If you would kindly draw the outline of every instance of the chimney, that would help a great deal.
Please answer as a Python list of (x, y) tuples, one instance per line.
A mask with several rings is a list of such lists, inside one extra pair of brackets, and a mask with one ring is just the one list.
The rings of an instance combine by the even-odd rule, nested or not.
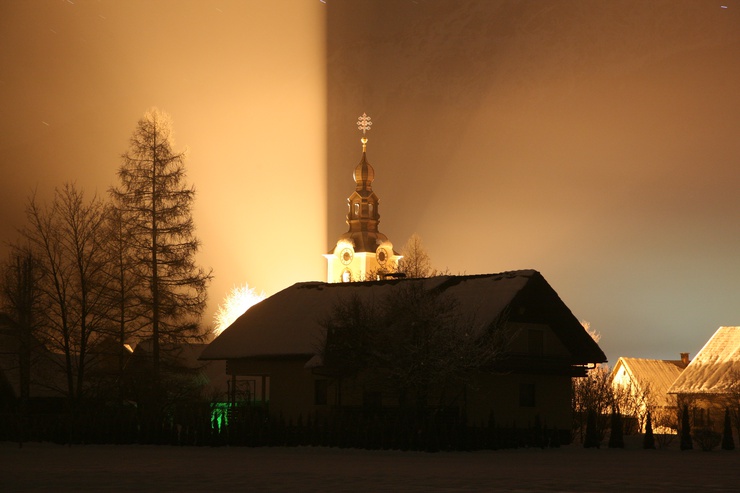
[(681, 361), (684, 365), (688, 365), (689, 363), (689, 353), (685, 352), (681, 352), (683, 353), (680, 353)]

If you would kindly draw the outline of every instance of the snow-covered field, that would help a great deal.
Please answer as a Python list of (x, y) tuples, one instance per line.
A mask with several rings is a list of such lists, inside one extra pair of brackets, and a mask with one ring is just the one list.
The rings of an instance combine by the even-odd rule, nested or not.
[(386, 451), (370, 451), (330, 448), (228, 448), (152, 446), (65, 446), (31, 443), (19, 448), (17, 444), (0, 443), (0, 491), (218, 491), (393, 491), (416, 492), (441, 491), (587, 491), (591, 492), (666, 491), (737, 491), (740, 478), (740, 452), (716, 450), (712, 452), (668, 450), (641, 450), (635, 445), (624, 450), (583, 448), (575, 445), (549, 450), (529, 449), (477, 452), (433, 453)]

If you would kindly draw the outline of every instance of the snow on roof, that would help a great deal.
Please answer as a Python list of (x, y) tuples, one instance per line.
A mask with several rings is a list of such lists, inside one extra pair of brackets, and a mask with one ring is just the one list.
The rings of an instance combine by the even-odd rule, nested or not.
[(649, 394), (657, 406), (668, 407), (675, 405), (667, 394), (668, 389), (683, 371), (687, 365), (680, 360), (664, 360), (620, 357), (612, 372), (612, 378), (618, 374), (620, 367), (624, 368), (629, 375), (631, 383), (636, 386), (638, 391), (649, 389)]
[(350, 283), (303, 282), (287, 288), (253, 306), (226, 329), (201, 353), (201, 359), (232, 359), (249, 357), (303, 355), (310, 358), (318, 352), (324, 341), (324, 325), (338, 301), (357, 294), (363, 301), (381, 300), (410, 283), (422, 283), (425, 290), (438, 289), (457, 300), (461, 311), (472, 318), (472, 325), (479, 330), (494, 322), (527, 285), (536, 280), (536, 296), (548, 297), (548, 309), (556, 305), (558, 314), (568, 317), (569, 334), (560, 333), (560, 337), (570, 337), (570, 347), (581, 353), (577, 362), (601, 362), (607, 359), (540, 274), (532, 269), (493, 274), (462, 276), (441, 276), (423, 279), (403, 279)]
[[(392, 291), (394, 285), (405, 281), (392, 280), (386, 281), (347, 283), (304, 282), (293, 285), (254, 305), (222, 332), (201, 354), (201, 359), (228, 359), (258, 356), (312, 355), (318, 352), (324, 336), (324, 324), (330, 317), (333, 306), (346, 296), (357, 295), (364, 301), (383, 298)], [(421, 282), (425, 280), (407, 280), (404, 282)]]
[(736, 384), (740, 370), (740, 326), (720, 327), (695, 357), (684, 371), (667, 391), (672, 394), (721, 394), (731, 392), (733, 384)]

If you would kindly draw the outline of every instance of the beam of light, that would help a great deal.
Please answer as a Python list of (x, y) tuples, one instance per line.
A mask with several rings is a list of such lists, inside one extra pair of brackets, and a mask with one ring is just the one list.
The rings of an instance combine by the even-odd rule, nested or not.
[(214, 315), (214, 326), (213, 333), (217, 336), (233, 323), (239, 317), (247, 311), (251, 307), (266, 298), (265, 292), (257, 293), (255, 288), (250, 288), (246, 283), (241, 286), (235, 286), (220, 305)]

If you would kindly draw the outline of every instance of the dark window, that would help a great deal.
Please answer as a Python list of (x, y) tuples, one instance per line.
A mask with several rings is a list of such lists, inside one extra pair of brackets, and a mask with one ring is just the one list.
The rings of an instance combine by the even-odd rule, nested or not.
[(520, 407), (535, 407), (536, 403), (535, 394), (535, 383), (520, 383), (519, 398), (519, 403)]
[(367, 409), (376, 410), (382, 408), (382, 396), (381, 392), (371, 391), (365, 391), (363, 397), (363, 406)]
[(315, 382), (315, 405), (326, 405), (328, 402), (328, 380), (324, 379), (316, 379)]

